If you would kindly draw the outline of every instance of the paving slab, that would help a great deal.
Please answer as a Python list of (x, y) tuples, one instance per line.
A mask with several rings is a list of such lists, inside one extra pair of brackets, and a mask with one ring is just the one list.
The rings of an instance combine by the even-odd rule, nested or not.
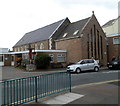
[(60, 95), (49, 100), (42, 102), (45, 104), (66, 104), (71, 102), (84, 96), (85, 95), (82, 95), (74, 93), (68, 93), (66, 94)]

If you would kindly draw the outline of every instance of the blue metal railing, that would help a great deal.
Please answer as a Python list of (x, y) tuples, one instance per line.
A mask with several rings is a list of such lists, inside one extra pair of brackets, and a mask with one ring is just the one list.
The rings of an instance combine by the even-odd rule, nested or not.
[(67, 72), (58, 72), (56, 73), (47, 74), (36, 76), (23, 78), (11, 80), (8, 80), (0, 82), (2, 89), (2, 105), (17, 105), (29, 102), (35, 100), (37, 103), (37, 99), (40, 98), (53, 94), (65, 91), (70, 91), (71, 93), (71, 74)]

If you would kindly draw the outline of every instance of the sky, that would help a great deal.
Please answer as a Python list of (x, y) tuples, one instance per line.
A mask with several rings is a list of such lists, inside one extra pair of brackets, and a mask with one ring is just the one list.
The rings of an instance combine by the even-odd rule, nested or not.
[(8, 48), (12, 50), (12, 48), (24, 35), (24, 34), (37, 29), (53, 23), (58, 21), (67, 17), (69, 18), (71, 22), (74, 22), (91, 16), (93, 11), (98, 20), (101, 26), (110, 20), (118, 17), (118, 4), (119, 0), (0, 0), (0, 48)]

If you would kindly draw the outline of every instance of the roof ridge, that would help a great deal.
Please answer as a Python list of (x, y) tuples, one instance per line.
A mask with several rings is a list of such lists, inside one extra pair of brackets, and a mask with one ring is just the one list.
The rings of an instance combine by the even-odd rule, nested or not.
[(53, 23), (46, 25), (42, 27), (36, 29), (28, 32), (26, 33), (24, 34), (26, 34), (36, 31), (40, 29), (42, 29), (46, 27), (50, 26), (61, 21), (65, 20), (67, 18), (63, 19), (62, 19)]
[(82, 21), (89, 19), (91, 17), (87, 17), (89, 18), (85, 18), (77, 21), (70, 23), (72, 24)]
[(112, 19), (106, 22), (102, 27), (106, 27), (112, 25), (113, 22), (119, 18), (114, 18), (116, 19)]
[(25, 34), (13, 47), (22, 45), (31, 43), (45, 40), (49, 39), (49, 38), (51, 35), (56, 29), (60, 24), (61, 26), (61, 23), (67, 18), (60, 20), (51, 24), (45, 26), (32, 31), (25, 33)]

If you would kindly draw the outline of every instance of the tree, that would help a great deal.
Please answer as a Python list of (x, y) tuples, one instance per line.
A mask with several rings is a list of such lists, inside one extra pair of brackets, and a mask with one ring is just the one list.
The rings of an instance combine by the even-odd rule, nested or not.
[(37, 55), (35, 59), (36, 68), (39, 69), (43, 69), (48, 68), (48, 67), (50, 64), (50, 59), (51, 59), (47, 53), (41, 53), (37, 54)]

